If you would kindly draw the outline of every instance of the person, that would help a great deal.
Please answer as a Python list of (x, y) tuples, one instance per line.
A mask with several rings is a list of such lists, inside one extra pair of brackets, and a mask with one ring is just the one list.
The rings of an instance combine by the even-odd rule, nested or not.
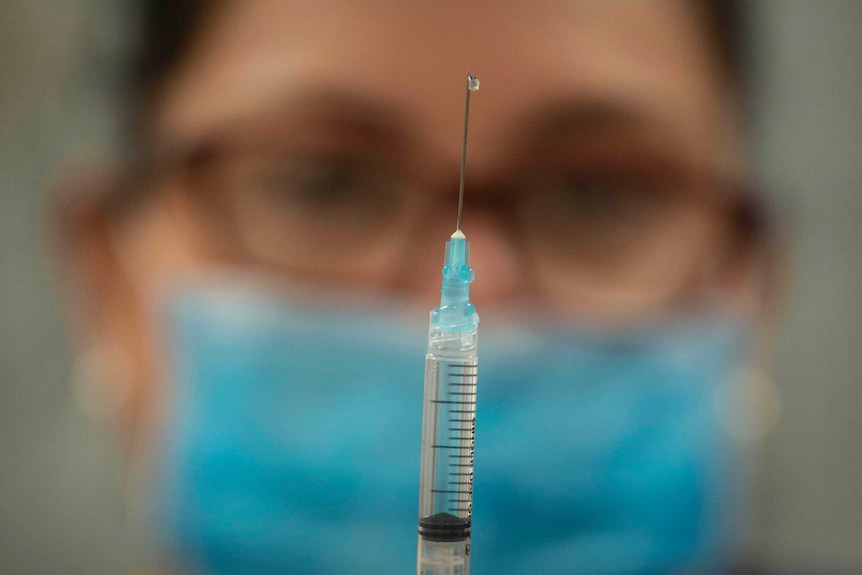
[(455, 227), (466, 68), (483, 82), (471, 105), (464, 222), (476, 276), (471, 296), (482, 317), (476, 449), (472, 569), (476, 573), (728, 573), (736, 559), (732, 541), (745, 519), (733, 515), (733, 458), (715, 401), (737, 370), (756, 361), (769, 316), (772, 268), (764, 211), (748, 186), (737, 34), (730, 2), (666, 0), (503, 3), (331, 1), (144, 1), (144, 32), (130, 94), (127, 154), (117, 167), (70, 179), (57, 208), (57, 243), (83, 376), (109, 405), (156, 542), (152, 567), (172, 573), (404, 573), (414, 570), (425, 320), (439, 298), (443, 245)]

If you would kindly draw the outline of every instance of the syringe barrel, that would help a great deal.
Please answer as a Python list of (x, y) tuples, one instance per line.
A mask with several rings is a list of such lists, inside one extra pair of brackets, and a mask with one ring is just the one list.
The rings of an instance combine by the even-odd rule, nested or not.
[(477, 330), (462, 331), (446, 331), (434, 327), (433, 318), (426, 361), (420, 480), (419, 547), (417, 572), (421, 575), (469, 575), (470, 538), (472, 507), (477, 385)]

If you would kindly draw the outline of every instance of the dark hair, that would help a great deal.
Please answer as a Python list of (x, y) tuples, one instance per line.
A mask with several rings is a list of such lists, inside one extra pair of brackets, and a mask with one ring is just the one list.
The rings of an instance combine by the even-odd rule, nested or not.
[[(182, 56), (192, 42), (203, 21), (222, 0), (138, 0), (142, 22), (139, 46), (130, 84), (133, 122), (141, 122), (145, 118), (165, 80), (175, 69)], [(718, 47), (723, 66), (738, 95), (744, 86), (741, 4), (738, 0), (696, 0), (703, 3), (711, 33)]]
[(219, 0), (134, 0), (140, 31), (127, 85), (129, 90), (128, 98), (132, 138), (141, 137), (141, 124), (145, 122), (167, 78), (174, 72), (182, 57), (189, 48), (202, 26), (202, 21), (220, 4)]
[(732, 83), (738, 87), (745, 87), (747, 73), (744, 57), (748, 48), (744, 43), (746, 35), (745, 30), (746, 22), (742, 7), (742, 3), (737, 0), (703, 0), (709, 25), (721, 59), (727, 74)]

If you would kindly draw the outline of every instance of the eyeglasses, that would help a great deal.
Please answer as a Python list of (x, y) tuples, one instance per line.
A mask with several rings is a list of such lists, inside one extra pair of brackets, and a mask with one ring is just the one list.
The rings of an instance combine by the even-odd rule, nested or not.
[[(628, 306), (672, 300), (711, 279), (729, 260), (745, 254), (761, 234), (763, 218), (755, 194), (734, 183), (663, 157), (627, 152), (612, 158), (590, 157), (541, 159), (514, 166), (493, 183), (478, 185), (482, 192), (468, 194), (465, 213), (486, 212), (507, 231), (536, 289), (566, 300), (598, 298)], [(456, 197), (432, 189), (441, 182), (406, 168), (396, 159), (363, 147), (329, 150), (297, 150), (271, 141), (259, 146), (200, 146), (176, 161), (185, 192), (208, 223), (213, 241), (223, 242), (238, 259), (250, 265), (259, 265), (297, 275), (313, 275), (349, 279), (352, 275), (397, 267), (410, 257), (409, 251), (437, 221), (451, 221)]]

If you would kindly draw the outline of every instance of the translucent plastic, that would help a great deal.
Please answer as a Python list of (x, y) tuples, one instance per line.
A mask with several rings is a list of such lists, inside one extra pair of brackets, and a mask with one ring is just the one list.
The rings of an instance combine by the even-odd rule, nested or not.
[(462, 231), (456, 229), (446, 246), (440, 305), (430, 313), (429, 341), (426, 361), (420, 479), (419, 532), (417, 568), (418, 575), (469, 575), (470, 535), (472, 523), (473, 470), (475, 442), (475, 421), (477, 390), (477, 329), (479, 317), (469, 298), (469, 287), (474, 278), (473, 270), (469, 266), (469, 245)]
[(417, 572), (421, 575), (469, 575), (470, 533), (472, 522), (473, 466), (474, 462), (477, 385), (477, 330), (450, 332), (435, 328), (432, 321), (426, 363), (420, 481), (419, 541)]

